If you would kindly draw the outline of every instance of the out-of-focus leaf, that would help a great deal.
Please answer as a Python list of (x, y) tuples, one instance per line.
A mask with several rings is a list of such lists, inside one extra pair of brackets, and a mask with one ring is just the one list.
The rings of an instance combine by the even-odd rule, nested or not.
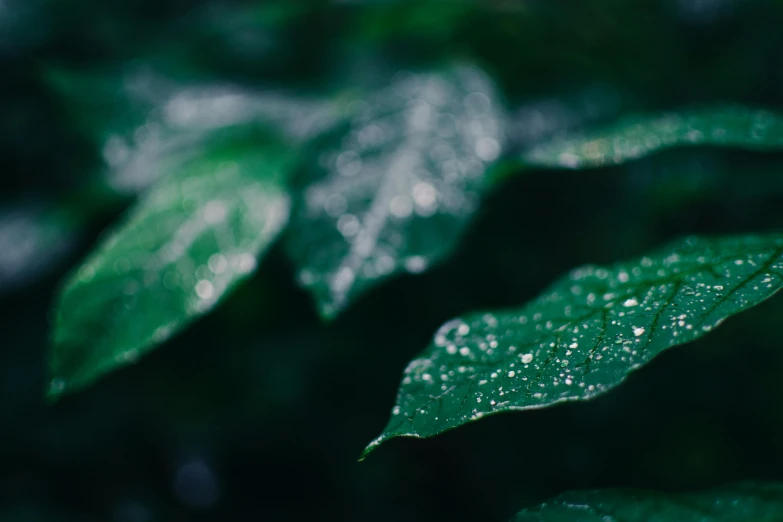
[(148, 187), (164, 174), (198, 156), (203, 146), (212, 140), (216, 131), (253, 124), (272, 126), (292, 141), (303, 142), (335, 125), (343, 116), (337, 103), (278, 91), (255, 91), (229, 84), (186, 85), (155, 72), (151, 64), (120, 67), (110, 71), (76, 72), (52, 68), (47, 70), (46, 78), (65, 102), (65, 108), (85, 135), (100, 145), (103, 158), (106, 164), (106, 183), (120, 193), (136, 193)]
[(478, 208), (479, 196), (489, 185), (485, 170), (500, 156), (504, 141), (504, 112), (491, 83), (481, 71), (471, 67), (460, 67), (444, 72), (398, 76), (393, 83), (365, 101), (359, 102), (350, 125), (333, 135), (308, 173), (308, 182), (302, 202), (296, 208), (287, 242), (288, 252), (297, 265), (299, 282), (312, 292), (323, 316), (333, 316), (359, 295), (393, 274), (403, 272), (420, 273), (450, 251)]
[(571, 135), (575, 135), (588, 125), (610, 121), (618, 115), (622, 100), (620, 93), (605, 85), (595, 84), (583, 88), (529, 101), (515, 108), (509, 119), (509, 136), (510, 146), (518, 147), (522, 150)]
[(585, 266), (571, 272), (523, 308), (473, 314), (446, 322), (435, 335), (432, 344), (406, 368), (392, 416), (382, 434), (365, 449), (365, 455), (384, 441), (394, 437), (428, 437), (495, 413), (544, 407), (563, 402), (590, 399), (617, 386), (634, 370), (642, 366), (664, 350), (700, 338), (730, 316), (766, 300), (783, 286), (783, 234), (708, 239), (688, 238), (641, 258), (607, 267)]
[(34, 280), (56, 264), (72, 248), (79, 227), (71, 214), (66, 211), (55, 208), (48, 208), (33, 204), (20, 204), (0, 210), (0, 292), (18, 287)]
[(129, 132), (146, 122), (148, 116), (163, 95), (166, 88), (157, 77), (153, 75), (145, 68), (135, 68), (131, 70), (116, 68), (105, 70), (76, 71), (57, 67), (49, 67), (43, 70), (43, 80), (62, 102), (64, 112), (73, 122), (76, 129), (88, 138), (100, 144), (109, 133)]
[(617, 164), (644, 156), (666, 148), (693, 145), (704, 145), (746, 148), (756, 150), (773, 150), (783, 148), (783, 115), (766, 110), (733, 106), (729, 107), (704, 109), (653, 116), (636, 116), (624, 119), (606, 129), (577, 138), (560, 139), (534, 147), (523, 155), (524, 162), (531, 165), (577, 169)]
[(227, 129), (260, 123), (274, 128), (293, 142), (303, 142), (333, 125), (341, 118), (335, 105), (327, 102), (292, 98), (280, 93), (252, 93), (230, 86), (213, 86), (178, 89), (170, 94), (146, 123), (136, 128), (133, 133), (109, 134), (103, 148), (103, 157), (108, 166), (108, 183), (120, 191), (138, 191), (199, 154), (202, 147), (213, 138), (216, 132), (223, 132)]
[(673, 494), (641, 490), (619, 489), (568, 492), (538, 506), (520, 511), (511, 522), (712, 522), (772, 522), (783, 520), (783, 484), (741, 483), (699, 492)]
[(464, 24), (469, 23), (470, 17), (481, 11), (484, 2), (443, 2), (427, 0), (421, 0), (414, 2), (407, 1), (376, 4), (366, 2), (361, 7), (359, 20), (357, 24), (359, 40), (366, 43), (391, 38), (427, 37), (427, 39), (444, 38), (453, 34)]
[(131, 210), (121, 224), (113, 228), (78, 270), (67, 279), (56, 302), (53, 344), (50, 359), (52, 378), (49, 393), (53, 396), (85, 386), (104, 373), (138, 359), (140, 355), (166, 340), (197, 317), (206, 313), (241, 280), (254, 270), (259, 260), (287, 222), (290, 204), (284, 184), (293, 156), (280, 142), (260, 142), (213, 147), (155, 185)]
[(499, 1), (463, 0), (444, 2), (437, 0), (406, 0), (390, 2), (356, 1), (347, 0), (346, 4), (351, 4), (359, 16), (356, 25), (356, 31), (349, 35), (365, 45), (392, 38), (423, 39), (430, 42), (439, 41), (453, 45), (462, 32), (475, 31), (475, 23), (477, 19), (499, 20), (513, 16), (515, 21), (519, 21), (519, 15), (530, 11), (523, 2), (503, 0)]

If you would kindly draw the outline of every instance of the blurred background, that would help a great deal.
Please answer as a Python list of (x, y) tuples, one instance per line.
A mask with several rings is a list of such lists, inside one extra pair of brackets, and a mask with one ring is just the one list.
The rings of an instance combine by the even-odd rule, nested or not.
[(339, 520), (358, 521), (505, 520), (521, 508), (570, 488), (641, 487), (680, 492), (743, 479), (783, 480), (783, 351), (778, 333), (783, 301), (777, 298), (731, 320), (703, 340), (664, 354), (613, 392), (591, 402), (492, 417), (429, 440), (395, 440), (358, 464), (359, 452), (385, 425), (403, 369), (443, 321), (469, 310), (523, 304), (566, 270), (586, 262), (607, 263), (631, 257), (684, 234), (759, 232), (783, 228), (783, 155), (696, 148), (670, 151), (620, 166), (579, 172), (538, 171), (510, 172), (503, 187), (490, 195), (454, 255), (424, 275), (397, 277), (370, 292), (332, 323), (321, 321), (278, 244), (253, 277), (211, 314), (137, 364), (107, 376), (93, 387), (48, 406), (44, 399), (51, 300), (60, 281), (155, 177), (151, 164), (174, 139), (180, 151), (194, 145), (190, 134), (150, 124), (160, 117), (192, 131), (232, 117), (230, 102), (197, 122), (163, 102), (177, 96), (254, 96), (258, 116), (289, 129), (292, 135), (307, 134), (322, 100), (337, 100), (384, 85), (399, 71), (424, 70), (460, 59), (484, 68), (508, 103), (513, 148), (520, 150), (552, 137), (605, 123), (623, 115), (722, 102), (783, 109), (783, 4), (773, 0), (607, 0), (355, 1), (0, 0), (0, 508), (1, 521)]

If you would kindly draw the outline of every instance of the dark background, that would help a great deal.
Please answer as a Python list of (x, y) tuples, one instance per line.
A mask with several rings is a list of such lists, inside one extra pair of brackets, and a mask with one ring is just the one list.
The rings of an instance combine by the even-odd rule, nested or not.
[(44, 78), (47, 66), (78, 70), (148, 59), (187, 81), (221, 80), (243, 85), (274, 85), (318, 94), (353, 85), (368, 86), (400, 69), (422, 68), (457, 58), (474, 60), (493, 76), (510, 105), (518, 149), (557, 133), (627, 114), (724, 101), (783, 108), (783, 4), (774, 1), (674, 0), (418, 2), (208, 2), (192, 0), (0, 0), (0, 254), (18, 246), (1, 232), (16, 209), (65, 201), (99, 210), (71, 229), (64, 256), (46, 254), (0, 286), (0, 520), (149, 522), (191, 520), (502, 521), (521, 508), (568, 489), (624, 486), (680, 491), (748, 479), (783, 480), (783, 353), (780, 336), (783, 299), (773, 299), (731, 320), (703, 340), (665, 353), (614, 391), (592, 402), (492, 417), (429, 440), (394, 440), (360, 464), (356, 460), (363, 448), (384, 427), (404, 367), (442, 322), (465, 311), (525, 303), (564, 271), (586, 262), (607, 263), (631, 257), (684, 234), (759, 232), (783, 228), (783, 155), (708, 149), (670, 151), (618, 167), (576, 172), (530, 171), (513, 175), (488, 199), (453, 257), (424, 275), (399, 277), (370, 292), (333, 323), (319, 321), (309, 297), (295, 286), (293, 270), (278, 245), (255, 276), (211, 314), (135, 366), (113, 373), (85, 391), (48, 406), (44, 399), (50, 303), (58, 281), (88, 252), (101, 231), (122, 213), (128, 201), (95, 202), (83, 189), (101, 168), (99, 147), (76, 130), (67, 106)]

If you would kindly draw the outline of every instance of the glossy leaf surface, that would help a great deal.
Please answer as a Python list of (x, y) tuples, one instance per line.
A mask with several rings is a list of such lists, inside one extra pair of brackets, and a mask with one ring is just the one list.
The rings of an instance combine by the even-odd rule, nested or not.
[(654, 116), (637, 116), (624, 119), (606, 129), (574, 139), (560, 139), (537, 146), (524, 154), (524, 162), (534, 165), (577, 169), (617, 164), (668, 148), (692, 145), (726, 146), (762, 150), (779, 149), (783, 147), (783, 115), (764, 110), (735, 106), (719, 108), (695, 110), (678, 113), (671, 113)]
[(619, 385), (629, 374), (668, 348), (697, 339), (729, 317), (770, 297), (783, 286), (783, 234), (709, 239), (690, 237), (636, 260), (606, 267), (582, 266), (556, 282), (540, 296), (521, 309), (472, 314), (447, 322), (436, 332), (432, 344), (407, 367), (390, 422), (382, 434), (364, 451), (368, 452), (385, 440), (397, 436), (429, 437), (493, 413), (544, 407), (566, 401), (590, 399)]
[(299, 282), (314, 294), (320, 312), (327, 317), (336, 314), (357, 296), (391, 275), (399, 272), (420, 273), (449, 252), (477, 209), (479, 196), (488, 184), (486, 169), (499, 157), (503, 143), (503, 116), (500, 103), (489, 80), (478, 69), (463, 67), (445, 72), (402, 76), (373, 96), (356, 104), (356, 112), (348, 126), (335, 133), (321, 150), (318, 164), (310, 168), (303, 200), (295, 212), (287, 242), (288, 250), (298, 267)]
[(511, 522), (750, 522), (770, 522), (783, 520), (783, 485), (743, 483), (699, 492), (674, 494), (640, 490), (603, 490), (568, 492), (538, 506), (520, 511)]
[(283, 185), (291, 156), (279, 145), (246, 145), (227, 147), (199, 158), (160, 181), (131, 210), (122, 223), (112, 229), (79, 269), (67, 279), (56, 303), (53, 345), (50, 361), (52, 376), (50, 396), (84, 386), (102, 374), (124, 364), (137, 360), (142, 353), (163, 342), (195, 318), (208, 312), (239, 281), (253, 272), (260, 258), (288, 220), (290, 203)]

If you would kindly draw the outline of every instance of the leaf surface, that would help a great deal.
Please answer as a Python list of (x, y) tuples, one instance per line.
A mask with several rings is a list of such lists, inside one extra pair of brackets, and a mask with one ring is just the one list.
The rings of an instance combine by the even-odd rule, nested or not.
[(538, 506), (520, 511), (511, 522), (749, 522), (770, 522), (783, 520), (783, 484), (742, 483), (700, 492), (671, 494), (650, 491), (619, 489), (568, 492)]
[(289, 216), (290, 202), (284, 184), (291, 157), (279, 143), (266, 146), (255, 144), (220, 148), (188, 163), (159, 182), (132, 208), (124, 220), (110, 231), (77, 271), (66, 280), (56, 302), (53, 344), (50, 359), (52, 378), (49, 391), (51, 396), (82, 387), (112, 369), (137, 360), (140, 355), (166, 340), (197, 317), (206, 313), (238, 282), (254, 271), (259, 259), (281, 231)]
[(216, 135), (259, 124), (272, 128), (292, 142), (302, 143), (333, 127), (345, 117), (336, 101), (314, 98), (298, 93), (273, 90), (253, 90), (226, 83), (200, 83), (184, 82), (157, 72), (154, 62), (136, 64), (126, 64), (106, 70), (79, 71), (51, 68), (46, 70), (45, 78), (64, 101), (66, 109), (81, 132), (100, 145), (106, 166), (106, 182), (115, 192), (135, 194), (145, 189), (169, 172), (198, 157), (201, 150), (216, 140)]
[(414, 74), (401, 77), (369, 98), (356, 104), (356, 112), (349, 125), (332, 135), (321, 149), (319, 161), (308, 171), (303, 199), (295, 210), (287, 242), (288, 252), (297, 265), (299, 282), (314, 294), (320, 313), (327, 317), (335, 315), (358, 296), (393, 274), (404, 272), (420, 273), (451, 250), (477, 209), (480, 194), (490, 185), (485, 170), (500, 156), (503, 143), (504, 118), (500, 103), (491, 83), (481, 71), (467, 66), (443, 72)]
[(783, 235), (767, 235), (717, 238), (687, 238), (636, 260), (605, 267), (583, 266), (554, 283), (548, 290), (522, 308), (467, 315), (447, 322), (437, 332), (430, 346), (406, 368), (392, 416), (382, 435), (367, 447), (365, 455), (383, 441), (398, 436), (428, 437), (495, 413), (544, 407), (563, 402), (590, 399), (619, 385), (632, 372), (666, 349), (700, 338), (730, 316), (757, 304), (773, 295), (783, 284)]
[(664, 149), (682, 146), (723, 146), (761, 150), (775, 150), (783, 147), (783, 115), (766, 110), (735, 106), (695, 110), (651, 116), (636, 116), (623, 119), (604, 129), (578, 138), (559, 139), (536, 146), (522, 155), (525, 163), (538, 166), (576, 169), (596, 167), (623, 163)]

